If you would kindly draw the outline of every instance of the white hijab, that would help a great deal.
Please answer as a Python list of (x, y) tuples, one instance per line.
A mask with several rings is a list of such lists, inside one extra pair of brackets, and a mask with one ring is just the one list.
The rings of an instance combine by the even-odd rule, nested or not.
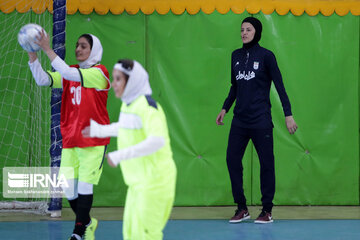
[(80, 67), (81, 68), (86, 69), (84, 68), (89, 68), (94, 65), (100, 62), (102, 58), (103, 50), (100, 40), (95, 36), (91, 34), (88, 34), (92, 37), (93, 43), (93, 44), (90, 55), (89, 56), (86, 60), (78, 63)]
[(149, 81), (149, 77), (147, 71), (143, 68), (141, 64), (134, 60), (134, 65), (132, 70), (128, 70), (123, 67), (121, 63), (119, 63), (115, 64), (114, 69), (120, 70), (121, 71), (129, 75), (129, 79), (128, 80), (121, 98), (123, 102), (127, 103), (125, 104), (130, 104), (140, 96), (145, 95), (150, 95), (153, 93), (152, 92)]

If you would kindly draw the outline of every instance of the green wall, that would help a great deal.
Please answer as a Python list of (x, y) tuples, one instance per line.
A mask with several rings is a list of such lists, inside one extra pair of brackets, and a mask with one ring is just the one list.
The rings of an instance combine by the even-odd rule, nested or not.
[[(196, 15), (153, 14), (147, 16), (140, 13), (133, 15), (85, 15), (77, 14), (67, 16), (67, 49), (66, 60), (69, 64), (75, 62), (74, 52), (76, 39), (83, 33), (88, 32), (99, 36), (104, 48), (103, 63), (111, 70), (114, 63), (121, 58), (133, 58), (143, 64), (149, 72), (154, 98), (162, 104), (167, 116), (174, 157), (178, 170), (176, 205), (229, 205), (233, 204), (225, 157), (232, 112), (227, 115), (224, 126), (217, 126), (214, 121), (230, 88), (230, 58), (232, 50), (241, 47), (240, 23), (248, 14), (237, 15), (231, 12), (224, 15), (215, 12), (209, 16), (201, 12)], [(283, 75), (284, 83), (292, 105), (294, 117), (300, 127), (294, 136), (288, 135), (280, 102), (275, 89), (271, 89), (272, 112), (274, 123), (276, 174), (276, 186), (275, 205), (359, 205), (359, 16), (349, 15), (342, 17), (335, 15), (328, 17), (320, 15), (313, 17), (306, 15), (296, 17), (292, 15), (280, 16), (275, 13), (271, 15), (257, 14), (263, 24), (263, 36), (260, 44), (274, 52)], [(99, 185), (95, 189), (94, 206), (123, 206), (125, 198), (126, 189), (119, 169), (112, 169), (105, 163), (104, 172)], [(250, 143), (243, 160), (244, 168), (245, 191), (249, 204), (260, 204), (259, 173), (259, 164), (254, 146)], [(111, 121), (117, 121), (121, 104), (111, 90), (108, 105)], [(112, 138), (109, 150), (116, 150), (116, 140)]]

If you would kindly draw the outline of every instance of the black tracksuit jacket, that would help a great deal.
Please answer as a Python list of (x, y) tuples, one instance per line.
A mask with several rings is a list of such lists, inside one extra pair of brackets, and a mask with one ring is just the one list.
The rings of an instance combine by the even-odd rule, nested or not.
[(262, 47), (258, 44), (256, 44), (249, 49), (241, 48), (233, 51), (231, 59), (231, 86), (229, 94), (224, 103), (223, 108), (228, 112), (236, 98), (236, 104), (234, 110), (233, 124), (243, 128), (259, 129), (272, 128), (273, 126), (271, 114), (270, 91), (271, 81), (273, 81), (280, 98), (285, 116), (291, 116), (291, 106), (283, 84), (282, 77), (274, 54), (269, 50)]

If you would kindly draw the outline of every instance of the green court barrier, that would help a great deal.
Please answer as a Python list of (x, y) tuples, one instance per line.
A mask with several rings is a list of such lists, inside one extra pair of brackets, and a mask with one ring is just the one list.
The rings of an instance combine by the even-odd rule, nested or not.
[[(111, 73), (113, 65), (120, 58), (137, 59), (149, 72), (154, 99), (160, 102), (167, 116), (172, 148), (178, 171), (177, 188), (175, 206), (233, 205), (230, 182), (226, 165), (226, 154), (227, 140), (232, 117), (232, 110), (226, 117), (224, 126), (217, 126), (214, 122), (230, 89), (230, 57), (233, 50), (242, 46), (240, 35), (241, 22), (248, 14), (239, 15), (229, 12), (223, 15), (216, 12), (208, 15), (201, 12), (195, 15), (154, 14), (118, 15), (77, 14), (67, 16), (66, 62), (70, 64), (75, 62), (74, 52), (76, 39), (83, 33), (91, 33), (99, 37), (104, 47), (103, 62)], [(329, 17), (319, 15), (311, 17), (305, 14), (299, 17), (291, 15), (280, 16), (275, 13), (269, 15), (255, 14), (263, 22), (262, 46), (271, 50), (275, 53), (292, 106), (294, 117), (299, 127), (298, 131), (292, 137), (287, 131), (281, 105), (275, 89), (271, 89), (272, 112), (273, 116), (276, 171), (276, 193), (274, 203), (280, 205), (359, 205), (359, 17), (349, 14), (342, 17), (335, 14)], [(123, 206), (126, 192), (120, 169), (112, 169), (105, 163), (103, 175), (95, 191), (94, 206)], [(243, 160), (245, 191), (249, 204), (260, 204), (259, 164), (255, 149), (250, 142)], [(111, 121), (117, 121), (121, 103), (110, 90), (108, 106)], [(116, 139), (112, 138), (108, 151), (116, 150)]]

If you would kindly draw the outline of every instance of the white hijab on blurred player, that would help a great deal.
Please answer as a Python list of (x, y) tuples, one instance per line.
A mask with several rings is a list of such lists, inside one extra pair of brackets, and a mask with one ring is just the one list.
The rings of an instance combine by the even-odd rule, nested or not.
[[(129, 105), (139, 97), (143, 95), (152, 95), (152, 90), (150, 86), (148, 73), (142, 66), (141, 64), (136, 61), (129, 61), (134, 63), (132, 65), (121, 63), (116, 63), (113, 69), (121, 72), (128, 76), (127, 80), (123, 79), (120, 81), (113, 75), (114, 80), (112, 85), (115, 93), (116, 97), (120, 98), (125, 104)], [(106, 126), (98, 124), (96, 121), (90, 120), (90, 128), (85, 128), (83, 134), (87, 137), (98, 137), (102, 138), (110, 136), (117, 137), (118, 128), (121, 126), (120, 119), (125, 120), (119, 115), (119, 121)]]
[(129, 77), (126, 84), (124, 91), (121, 97), (122, 101), (129, 105), (131, 103), (135, 100), (140, 96), (145, 95), (151, 95), (152, 91), (149, 82), (149, 77), (147, 71), (136, 61), (134, 61), (134, 65), (132, 69), (131, 69), (124, 67), (122, 63), (117, 63), (114, 65), (114, 69), (119, 70), (128, 75)]
[[(147, 71), (143, 68), (141, 64), (136, 61), (128, 60), (120, 61), (114, 65), (113, 80), (112, 86), (115, 92), (116, 97), (120, 98), (125, 104), (129, 105), (141, 96), (148, 96), (152, 94), (152, 92), (149, 81), (149, 77)], [(149, 136), (144, 140), (136, 145), (122, 150), (108, 153), (110, 161), (108, 161), (111, 166), (115, 166), (121, 162), (121, 161), (134, 158), (148, 155), (155, 152), (165, 144), (165, 141), (163, 137), (155, 136)], [(126, 114), (120, 113), (119, 120), (118, 122), (107, 125), (101, 125), (90, 119), (90, 126), (83, 130), (83, 135), (90, 137), (97, 137), (101, 138), (110, 136), (117, 137), (119, 128), (129, 124), (130, 123), (137, 126), (141, 126), (142, 124), (141, 120), (138, 116), (131, 114)], [(123, 73), (124, 75), (119, 78), (116, 76), (120, 76), (115, 70)], [(126, 81), (124, 78), (125, 74), (128, 77)], [(134, 63), (132, 64), (127, 64), (125, 63)]]

